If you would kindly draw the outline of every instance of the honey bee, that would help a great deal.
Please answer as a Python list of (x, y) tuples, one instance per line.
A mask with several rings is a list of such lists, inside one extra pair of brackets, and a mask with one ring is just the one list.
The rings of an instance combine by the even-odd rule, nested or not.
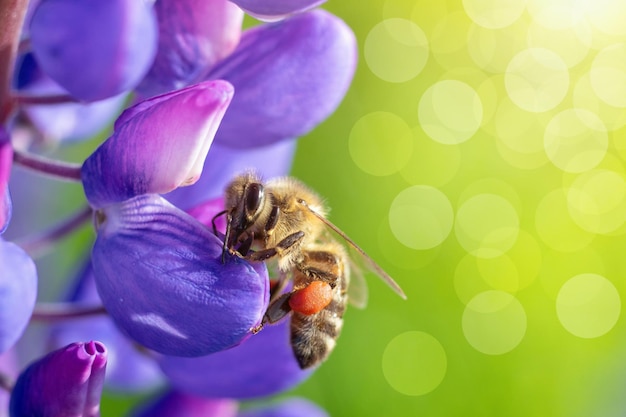
[[(326, 211), (321, 198), (296, 179), (289, 177), (275, 178), (264, 183), (255, 173), (247, 172), (236, 177), (227, 187), (225, 193), (225, 210), (215, 216), (226, 215), (226, 230), (223, 243), (223, 262), (227, 251), (250, 261), (265, 261), (276, 259), (280, 278), (278, 285), (273, 289), (269, 305), (258, 331), (266, 323), (275, 323), (291, 313), (291, 343), (294, 355), (302, 369), (312, 367), (324, 361), (333, 349), (343, 326), (343, 315), (347, 305), (352, 263), (345, 248), (333, 237), (328, 229), (332, 230), (361, 256), (368, 267), (380, 277), (402, 298), (406, 297), (399, 285), (358, 246), (343, 232), (326, 218)], [(282, 293), (290, 277), (292, 284), (291, 290)]]

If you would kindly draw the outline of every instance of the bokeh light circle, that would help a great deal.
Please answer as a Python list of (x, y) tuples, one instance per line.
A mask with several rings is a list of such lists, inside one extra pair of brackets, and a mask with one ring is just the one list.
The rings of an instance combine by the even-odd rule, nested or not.
[(502, 28), (510, 25), (518, 19), (525, 10), (526, 4), (525, 0), (463, 0), (463, 6), (467, 14), (476, 24), (489, 29), (493, 29)]
[(409, 248), (421, 250), (433, 248), (442, 243), (448, 236), (451, 231), (454, 219), (453, 207), (445, 194), (433, 187), (421, 185), (417, 185), (408, 188), (399, 193), (393, 201), (389, 210), (389, 224), (392, 232), (398, 241)]
[(419, 396), (429, 393), (439, 386), (445, 376), (447, 368), (447, 355), (441, 343), (430, 334), (419, 331), (407, 331), (397, 336), (389, 342), (383, 353), (382, 362), (382, 369), (387, 382), (397, 391), (408, 396)]
[(590, 72), (590, 77), (591, 85), (595, 93), (601, 100), (610, 105), (616, 107), (626, 107), (626, 43), (619, 43), (607, 47), (600, 51), (593, 60)]
[(418, 113), (420, 124), (425, 133), (435, 141), (445, 144), (455, 144), (463, 142), (471, 138), (479, 128), (482, 122), (483, 109), (480, 97), (474, 89), (465, 83), (455, 80), (443, 80), (433, 85), (424, 92), (419, 103)]
[(610, 281), (601, 275), (588, 273), (575, 276), (567, 281), (561, 288), (558, 294), (556, 302), (556, 309), (559, 320), (565, 329), (574, 335), (583, 338), (593, 338), (602, 336), (611, 330), (615, 325), (621, 312), (621, 301), (618, 291)]
[(503, 291), (490, 290), (481, 293), (472, 298), (466, 306), (462, 318), (462, 327), (465, 337), (472, 347), (480, 352), (491, 355), (498, 355), (506, 353), (517, 347), (525, 335), (527, 324), (526, 312), (521, 304), (513, 295)]
[(626, 35), (626, 26), (624, 23), (626, 20), (626, 3), (622, 0), (595, 0), (591, 1), (585, 1), (579, 2), (588, 7), (585, 7), (586, 18), (589, 20), (596, 30), (612, 35), (622, 36)]
[(574, 25), (568, 25), (561, 28), (547, 27), (535, 21), (531, 23), (528, 29), (528, 45), (533, 48), (544, 48), (554, 51), (558, 51), (558, 55), (569, 69), (582, 62), (589, 53), (592, 41), (592, 31), (586, 21), (581, 19)]
[(353, 160), (358, 167), (369, 174), (376, 176), (384, 176), (394, 174), (404, 167), (410, 158), (413, 151), (413, 140), (411, 128), (398, 116), (392, 113), (379, 111), (363, 115), (353, 126), (349, 135), (349, 151)]
[(599, 169), (586, 172), (578, 176), (567, 190), (567, 197), (569, 212), (573, 220), (583, 229), (593, 233), (604, 234), (609, 234), (616, 231), (623, 226), (626, 221), (626, 182), (623, 175), (611, 170)]
[(512, 101), (522, 109), (532, 112), (544, 112), (555, 107), (564, 99), (569, 87), (569, 74), (567, 66), (557, 54), (545, 48), (530, 48), (518, 53), (510, 62), (505, 73), (505, 86), (508, 94)]
[(573, 220), (569, 214), (567, 199), (566, 200), (567, 191), (563, 189), (557, 189), (545, 195), (541, 200), (537, 206), (535, 214), (535, 224), (538, 236), (546, 245), (555, 250), (563, 252), (573, 252), (586, 248), (593, 239), (595, 235), (588, 232), (580, 228)]
[(501, 255), (513, 246), (517, 238), (519, 230), (519, 218), (515, 209), (509, 201), (498, 195), (485, 193), (476, 195), (463, 202), (457, 211), (455, 226), (455, 233), (458, 241), (465, 250), (475, 256), (489, 258)]
[(600, 163), (605, 156), (608, 148), (608, 136), (606, 128), (598, 116), (588, 110), (578, 109), (567, 109), (555, 115), (547, 125), (544, 135), (544, 145), (547, 156), (553, 164), (565, 172), (578, 173), (591, 169)]
[(399, 18), (391, 18), (383, 21), (372, 28), (365, 39), (364, 50), (365, 61), (372, 72), (378, 77), (385, 81), (396, 83), (406, 82), (417, 76), (423, 69), (428, 59), (429, 53), (428, 41), (425, 34), (419, 26), (410, 20)]

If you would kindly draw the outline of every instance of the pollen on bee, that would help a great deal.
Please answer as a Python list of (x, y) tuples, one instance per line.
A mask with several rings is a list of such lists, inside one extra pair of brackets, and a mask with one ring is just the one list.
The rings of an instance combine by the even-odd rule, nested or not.
[(292, 310), (307, 315), (311, 315), (319, 312), (328, 306), (332, 300), (333, 296), (331, 287), (328, 283), (321, 281), (313, 281), (307, 286), (294, 292), (289, 299), (289, 305)]

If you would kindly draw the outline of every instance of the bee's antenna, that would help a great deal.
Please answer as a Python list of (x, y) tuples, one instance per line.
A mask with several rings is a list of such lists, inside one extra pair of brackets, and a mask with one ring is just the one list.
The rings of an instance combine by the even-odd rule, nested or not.
[(214, 215), (211, 222), (212, 222), (212, 226), (214, 235), (219, 236), (217, 228), (215, 222), (216, 219), (221, 216), (227, 213), (229, 211), (225, 209), (226, 210), (221, 211)]

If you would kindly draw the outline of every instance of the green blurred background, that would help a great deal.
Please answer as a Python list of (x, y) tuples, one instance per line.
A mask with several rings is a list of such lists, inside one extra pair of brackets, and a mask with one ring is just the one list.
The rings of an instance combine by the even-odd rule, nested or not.
[(487, 0), (443, 1), (373, 0), (365, 2), (330, 0), (324, 7), (343, 18), (356, 32), (360, 61), (353, 86), (336, 114), (300, 142), (293, 172), (324, 196), (332, 209), (330, 218), (362, 246), (401, 284), (409, 298), (404, 302), (374, 277), (368, 277), (370, 298), (367, 310), (349, 309), (336, 351), (312, 378), (289, 394), (311, 398), (335, 416), (626, 416), (626, 331), (621, 315), (621, 297), (625, 291), (626, 173), (626, 3), (620, 0), (583, 1), (563, 0)]

